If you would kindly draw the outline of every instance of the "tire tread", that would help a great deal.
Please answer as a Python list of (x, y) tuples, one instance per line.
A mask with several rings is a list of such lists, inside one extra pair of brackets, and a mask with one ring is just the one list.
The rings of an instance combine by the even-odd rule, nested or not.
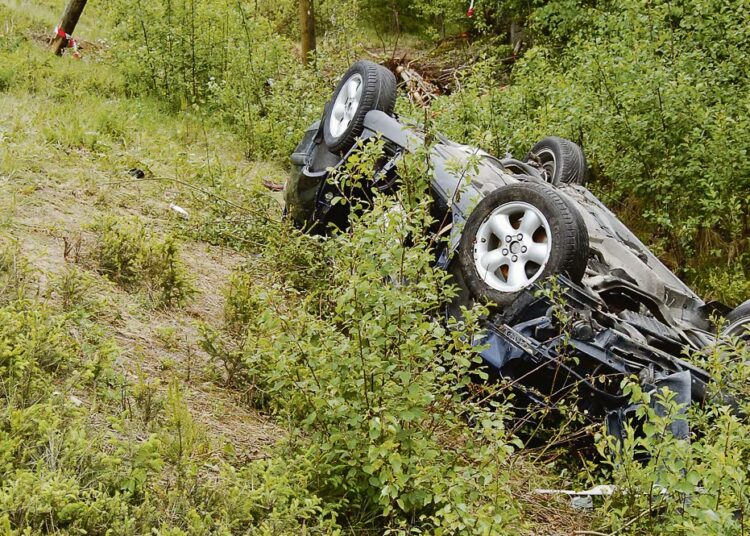
[(532, 153), (536, 153), (543, 149), (548, 149), (554, 153), (556, 158), (556, 164), (555, 177), (552, 178), (552, 182), (555, 186), (561, 183), (585, 184), (587, 180), (587, 164), (584, 153), (579, 145), (567, 139), (554, 136), (550, 136), (545, 138), (533, 146), (527, 159), (528, 161)]

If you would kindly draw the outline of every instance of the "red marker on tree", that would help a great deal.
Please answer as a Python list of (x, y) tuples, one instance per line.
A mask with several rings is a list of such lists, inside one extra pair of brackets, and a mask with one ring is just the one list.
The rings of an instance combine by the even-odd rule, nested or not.
[(60, 55), (63, 49), (67, 47), (81, 15), (88, 0), (69, 0), (61, 19), (55, 31), (55, 35), (52, 42), (51, 49), (55, 54)]

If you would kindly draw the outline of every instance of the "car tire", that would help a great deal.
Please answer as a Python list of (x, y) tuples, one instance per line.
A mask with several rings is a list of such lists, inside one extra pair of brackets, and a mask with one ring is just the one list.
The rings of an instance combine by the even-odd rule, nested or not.
[(557, 137), (547, 137), (534, 145), (526, 158), (526, 162), (530, 163), (539, 167), (546, 181), (556, 186), (564, 183), (584, 185), (587, 180), (587, 163), (583, 152), (580, 146), (569, 140)]
[(376, 65), (381, 72), (380, 77), (381, 84), (380, 97), (376, 109), (380, 110), (389, 115), (393, 115), (397, 98), (397, 80), (393, 72), (386, 67), (381, 65)]
[(536, 282), (557, 274), (565, 274), (576, 283), (580, 282), (584, 274), (589, 256), (589, 242), (588, 233), (579, 212), (560, 192), (543, 183), (522, 182), (501, 187), (493, 191), (480, 201), (467, 220), (459, 244), (458, 261), (465, 281), (474, 298), (483, 303), (504, 306), (513, 302), (519, 294)]
[(350, 149), (363, 130), (364, 119), (367, 113), (373, 110), (379, 110), (392, 115), (396, 99), (396, 78), (389, 70), (370, 61), (360, 60), (351, 66), (342, 78), (335, 90), (328, 110), (323, 121), (323, 134), (325, 143), (331, 152), (340, 154)]
[(731, 311), (726, 317), (726, 322), (723, 329), (722, 334), (726, 336), (740, 337), (750, 342), (750, 333), (747, 332), (750, 327), (750, 300), (747, 300)]

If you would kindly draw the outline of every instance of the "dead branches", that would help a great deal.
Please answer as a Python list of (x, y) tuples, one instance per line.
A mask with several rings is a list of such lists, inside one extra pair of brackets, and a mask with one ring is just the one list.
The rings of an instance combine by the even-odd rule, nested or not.
[(427, 106), (440, 92), (439, 88), (434, 84), (426, 80), (415, 70), (408, 66), (400, 65), (396, 68), (396, 72), (404, 82), (406, 87), (407, 93), (411, 102), (419, 106)]

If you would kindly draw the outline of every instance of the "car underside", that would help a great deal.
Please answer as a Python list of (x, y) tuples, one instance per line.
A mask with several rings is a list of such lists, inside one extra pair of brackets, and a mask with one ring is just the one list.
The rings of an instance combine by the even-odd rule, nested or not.
[[(431, 189), (436, 232), (448, 237), (435, 259), (438, 266), (450, 272), (461, 291), (450, 312), (455, 315), (460, 307), (480, 302), (491, 306), (481, 353), (491, 377), (512, 383), (527, 407), (543, 407), (573, 393), (585, 415), (594, 420), (605, 418), (612, 433), (620, 434), (629, 410), (629, 397), (622, 391), (623, 379), (635, 377), (648, 389), (670, 388), (680, 403), (701, 403), (706, 399), (710, 376), (684, 359), (686, 351), (701, 351), (717, 339), (715, 320), (730, 312), (722, 304), (706, 303), (676, 276), (585, 186), (586, 165), (581, 148), (562, 138), (546, 138), (533, 147), (526, 159), (497, 158), (479, 149), (441, 138), (427, 149), (432, 170)], [(425, 149), (424, 137), (418, 126), (407, 124), (394, 116), (395, 85), (390, 99), (389, 84), (395, 84), (379, 66), (359, 61), (343, 78), (321, 120), (310, 126), (292, 157), (293, 170), (285, 190), (286, 214), (297, 226), (318, 234), (347, 226), (349, 207), (332, 202), (339, 192), (330, 175), (366, 144), (377, 139), (384, 149), (367, 187), (385, 194), (399, 189), (399, 164), (405, 154)], [(736, 335), (743, 336), (750, 319), (747, 303), (727, 315)], [(368, 101), (366, 78), (376, 71), (381, 77)], [(358, 109), (351, 110), (359, 90)], [(472, 173), (455, 172), (472, 167)]]

